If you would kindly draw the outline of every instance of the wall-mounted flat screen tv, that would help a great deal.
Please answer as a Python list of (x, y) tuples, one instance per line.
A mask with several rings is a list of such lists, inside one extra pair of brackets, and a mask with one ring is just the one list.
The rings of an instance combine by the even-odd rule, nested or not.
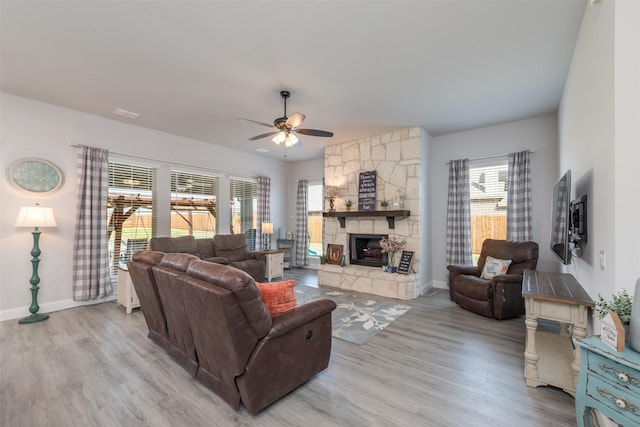
[(552, 223), (551, 234), (550, 249), (560, 260), (562, 263), (567, 265), (571, 263), (571, 251), (569, 247), (570, 237), (570, 204), (571, 182), (571, 174), (568, 170), (557, 182), (553, 188), (552, 212), (551, 225)]

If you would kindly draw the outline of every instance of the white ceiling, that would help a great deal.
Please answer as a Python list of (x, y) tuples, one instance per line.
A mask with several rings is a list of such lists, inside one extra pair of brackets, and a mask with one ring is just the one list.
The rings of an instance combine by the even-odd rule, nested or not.
[[(556, 112), (587, 0), (300, 1), (39, 1), (0, 1), (0, 87), (2, 91), (141, 126), (254, 153), (260, 147), (271, 150), (262, 155), (280, 159), (297, 160), (321, 157), (326, 144), (348, 141), (407, 126), (422, 126), (433, 136)], [(269, 129), (236, 118), (246, 118), (269, 123), (284, 113), (279, 93), (283, 88), (292, 91), (287, 113), (301, 112), (308, 116), (301, 127), (334, 131), (334, 138), (301, 136), (302, 148), (282, 149), (266, 138), (252, 143), (247, 139)], [(111, 114), (116, 107), (142, 114), (135, 122)]]

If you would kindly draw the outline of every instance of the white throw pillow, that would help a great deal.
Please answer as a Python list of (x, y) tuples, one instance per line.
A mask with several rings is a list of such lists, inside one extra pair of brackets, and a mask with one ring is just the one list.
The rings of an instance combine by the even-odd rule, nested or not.
[(503, 260), (494, 258), (490, 256), (487, 256), (481, 275), (481, 278), (489, 280), (493, 279), (495, 276), (504, 275), (506, 274), (508, 269), (512, 262), (512, 260)]

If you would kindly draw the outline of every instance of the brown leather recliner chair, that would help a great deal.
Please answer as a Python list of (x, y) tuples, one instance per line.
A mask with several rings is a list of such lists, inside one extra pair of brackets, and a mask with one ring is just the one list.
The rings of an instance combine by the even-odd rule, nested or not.
[[(448, 283), (451, 300), (467, 310), (489, 317), (497, 319), (506, 319), (519, 316), (524, 313), (524, 300), (522, 296), (522, 283), (524, 270), (536, 270), (538, 255), (538, 244), (534, 242), (517, 242), (501, 240), (487, 239), (483, 243), (477, 266), (464, 266), (450, 265), (446, 267), (449, 271)], [(512, 261), (505, 275), (497, 276), (490, 280), (480, 278), (487, 256), (499, 259)]]
[(199, 362), (199, 367), (196, 378), (219, 395), (233, 407), (237, 409), (241, 400), (250, 413), (255, 414), (310, 379), (314, 375), (328, 366), (331, 350), (332, 330), (331, 313), (336, 307), (335, 302), (327, 299), (313, 301), (297, 307), (273, 319), (263, 301), (258, 287), (248, 274), (228, 266), (201, 261), (194, 261), (189, 264), (186, 275), (179, 275), (177, 279), (184, 304), (190, 307), (186, 314), (190, 325)]

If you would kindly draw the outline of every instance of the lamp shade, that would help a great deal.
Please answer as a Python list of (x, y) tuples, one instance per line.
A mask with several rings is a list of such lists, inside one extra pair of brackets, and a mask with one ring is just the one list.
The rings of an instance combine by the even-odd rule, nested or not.
[(272, 234), (273, 232), (273, 223), (269, 222), (263, 222), (262, 225), (262, 232), (265, 234)]
[(13, 226), (20, 227), (58, 227), (54, 217), (52, 208), (37, 205), (35, 206), (31, 206), (21, 207), (16, 220)]

